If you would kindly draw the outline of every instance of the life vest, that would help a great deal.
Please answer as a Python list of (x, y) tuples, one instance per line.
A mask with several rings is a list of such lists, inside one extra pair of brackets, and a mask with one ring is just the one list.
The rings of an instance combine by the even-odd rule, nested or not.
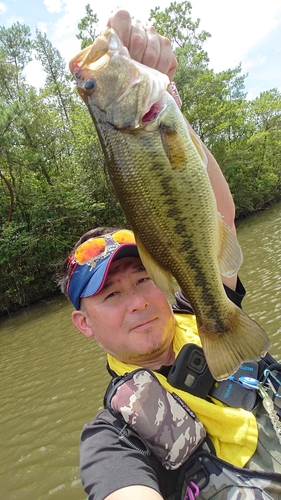
[[(178, 474), (174, 478), (176, 491), (165, 500), (193, 500), (197, 498), (201, 500), (221, 500), (245, 498), (254, 500), (258, 498), (262, 500), (280, 500), (281, 490), (281, 474), (277, 473), (245, 469), (236, 467), (216, 457), (214, 450), (206, 436), (206, 432), (202, 424), (175, 392), (171, 394), (163, 388), (152, 371), (143, 368), (139, 368), (123, 376), (115, 378), (108, 388), (105, 397), (105, 406), (114, 416), (114, 426), (118, 420), (123, 424), (119, 432), (119, 439), (128, 447), (135, 449), (145, 455), (153, 454), (167, 470), (178, 470)], [(266, 433), (266, 440), (270, 439)], [(266, 448), (262, 448), (263, 455)]]
[[(255, 452), (257, 446), (258, 436), (258, 430), (255, 416), (249, 411), (239, 408), (232, 408), (225, 405), (216, 399), (210, 402), (178, 389), (171, 386), (163, 375), (157, 372), (153, 372), (163, 388), (171, 394), (176, 394), (194, 413), (198, 419), (203, 425), (214, 446), (217, 457), (237, 467), (243, 468)], [(176, 357), (184, 344), (192, 342), (200, 346), (200, 340), (198, 336), (195, 316), (188, 314), (175, 314), (175, 334), (173, 342), (173, 349)], [(142, 367), (123, 363), (112, 356), (108, 354), (108, 364), (111, 370), (120, 376)]]

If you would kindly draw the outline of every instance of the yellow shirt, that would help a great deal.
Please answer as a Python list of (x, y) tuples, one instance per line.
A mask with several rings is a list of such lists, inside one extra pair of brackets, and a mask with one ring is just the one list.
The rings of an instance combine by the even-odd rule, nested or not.
[[(256, 420), (252, 413), (241, 408), (234, 408), (228, 407), (217, 400), (213, 399), (215, 404), (173, 387), (169, 384), (164, 376), (156, 372), (154, 372), (162, 386), (168, 391), (177, 393), (193, 411), (204, 426), (206, 431), (213, 443), (218, 457), (238, 467), (244, 467), (255, 452), (258, 440), (258, 430)], [(175, 326), (175, 334), (173, 342), (173, 349), (176, 357), (185, 343), (194, 343), (200, 346), (200, 341), (197, 331), (195, 316), (182, 314), (175, 314), (176, 325)], [(108, 362), (111, 369), (119, 376), (139, 368), (137, 365), (126, 364), (118, 360), (112, 356), (108, 354)]]

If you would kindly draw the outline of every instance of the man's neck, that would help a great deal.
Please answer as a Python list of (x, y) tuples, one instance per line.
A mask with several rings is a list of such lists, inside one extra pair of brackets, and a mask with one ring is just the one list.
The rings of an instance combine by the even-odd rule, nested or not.
[(139, 362), (138, 365), (151, 370), (157, 370), (162, 366), (170, 366), (174, 363), (175, 359), (175, 356), (172, 345), (170, 345), (169, 349), (165, 351), (160, 355), (153, 359)]

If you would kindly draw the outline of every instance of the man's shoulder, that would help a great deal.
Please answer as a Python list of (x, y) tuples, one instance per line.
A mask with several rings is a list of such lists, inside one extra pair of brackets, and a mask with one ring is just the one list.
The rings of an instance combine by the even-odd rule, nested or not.
[(96, 458), (104, 455), (106, 450), (118, 449), (121, 445), (120, 438), (124, 424), (110, 413), (109, 410), (105, 409), (100, 412), (90, 421), (84, 424), (81, 432), (80, 441), (80, 453), (81, 461), (96, 463)]
[(128, 426), (121, 416), (115, 416), (107, 409), (105, 409), (100, 412), (88, 423), (84, 424), (81, 435), (81, 448), (87, 447), (87, 442), (91, 442), (91, 446), (94, 446), (98, 450), (102, 449), (106, 446), (109, 448), (114, 447), (114, 449), (123, 448), (125, 442), (128, 449), (137, 449), (142, 454), (147, 456), (150, 455), (148, 447), (142, 438), (133, 429)]
[(98, 427), (108, 427), (108, 428), (112, 427), (117, 429), (118, 430), (122, 429), (123, 425), (121, 421), (114, 416), (112, 415), (108, 409), (104, 409), (101, 411), (96, 415), (95, 415), (91, 421), (85, 424), (84, 424), (82, 432), (85, 430), (90, 429), (94, 429)]

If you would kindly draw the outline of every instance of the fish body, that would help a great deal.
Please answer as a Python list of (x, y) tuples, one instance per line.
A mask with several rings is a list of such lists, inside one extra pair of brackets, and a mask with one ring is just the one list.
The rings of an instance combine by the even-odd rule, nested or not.
[(167, 76), (133, 61), (113, 30), (108, 28), (88, 47), (70, 61), (70, 69), (76, 80), (78, 91), (87, 105), (96, 127), (106, 159), (108, 171), (117, 195), (131, 228), (134, 232), (143, 263), (157, 286), (166, 292), (173, 290), (174, 282), (182, 288), (195, 313), (199, 334), (209, 368), (215, 379), (222, 380), (235, 372), (243, 362), (256, 359), (265, 354), (269, 346), (269, 340), (263, 329), (227, 298), (221, 280), (221, 274), (232, 277), (238, 270), (242, 261), (242, 254), (238, 242), (217, 211), (216, 202), (207, 172), (205, 155), (200, 143), (190, 129), (172, 97), (167, 91), (169, 81)]

